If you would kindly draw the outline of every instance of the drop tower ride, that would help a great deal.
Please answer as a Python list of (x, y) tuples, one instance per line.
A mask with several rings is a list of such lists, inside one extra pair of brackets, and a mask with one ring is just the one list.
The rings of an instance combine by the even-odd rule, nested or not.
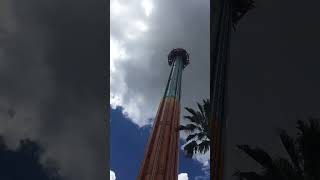
[(178, 176), (178, 163), (179, 141), (179, 131), (178, 129), (180, 121), (180, 107), (181, 87), (182, 71), (189, 63), (189, 55), (186, 50), (179, 48), (171, 50), (168, 56), (168, 63), (171, 68), (169, 77), (163, 98), (161, 100), (155, 119), (151, 135), (150, 136), (145, 151), (144, 158), (142, 162), (139, 174), (137, 180), (177, 180)]

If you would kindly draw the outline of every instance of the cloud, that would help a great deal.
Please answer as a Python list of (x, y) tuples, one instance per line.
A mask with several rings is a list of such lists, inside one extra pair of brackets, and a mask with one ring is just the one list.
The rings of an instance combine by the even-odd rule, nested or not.
[[(105, 77), (106, 57), (105, 5), (105, 1), (45, 0), (31, 0), (27, 2), (19, 2), (15, 0), (2, 0), (0, 4), (0, 83), (7, 85), (0, 89), (0, 130), (11, 148), (17, 146), (19, 140), (27, 138), (37, 141), (47, 149), (43, 158), (53, 158), (60, 166), (61, 174), (68, 179), (86, 180), (93, 179), (99, 180), (106, 179), (105, 171), (108, 151), (106, 147), (107, 137), (104, 109), (106, 101), (105, 97), (106, 81)], [(7, 113), (11, 109), (15, 110), (13, 117)]]
[[(199, 1), (189, 0), (186, 1), (178, 0), (171, 1), (167, 0), (162, 1), (146, 0), (111, 0), (110, 33), (110, 96), (110, 102), (112, 109), (120, 105), (123, 109), (123, 113), (134, 123), (141, 127), (147, 125), (152, 124), (161, 98), (164, 92), (170, 68), (167, 63), (167, 54), (174, 48), (181, 47), (186, 49), (190, 54), (190, 65), (183, 71), (181, 106), (181, 117), (185, 114), (183, 107), (189, 107), (196, 108), (196, 102), (209, 97), (209, 66), (210, 62), (209, 57), (209, 0), (203, 0)], [(209, 158), (208, 154), (204, 155), (197, 155), (195, 159), (206, 165)], [(187, 134), (181, 133), (181, 138), (185, 139)], [(185, 121), (181, 119), (182, 125)]]
[(198, 176), (195, 177), (195, 180), (209, 180), (210, 178), (210, 166), (209, 165), (207, 166), (203, 166), (202, 169), (203, 173), (204, 171), (204, 175)]
[(114, 171), (110, 170), (110, 180), (116, 180), (116, 176)]
[(0, 39), (2, 38), (1, 33), (5, 33), (12, 32), (16, 31), (16, 18), (14, 12), (13, 13), (12, 8), (13, 4), (12, 1), (6, 0), (2, 0), (0, 3)]
[(141, 4), (144, 9), (145, 14), (147, 17), (151, 15), (153, 9), (153, 5), (151, 1), (149, 0), (143, 0)]
[[(145, 125), (151, 124), (164, 91), (170, 68), (167, 63), (167, 54), (174, 48), (181, 47), (186, 49), (190, 54), (191, 64), (185, 70), (183, 74), (182, 94), (182, 98), (181, 102), (182, 106), (196, 107), (196, 102), (209, 97), (209, 4), (209, 0), (196, 1), (192, 0), (183, 1), (179, 0), (170, 1), (138, 0), (111, 0), (110, 33), (111, 40), (110, 45), (111, 54), (110, 61), (110, 103), (113, 108), (119, 106), (123, 107), (123, 113), (127, 115), (133, 122), (141, 127)], [(196, 27), (194, 22), (197, 22)]]
[(211, 151), (208, 151), (204, 154), (199, 153), (195, 154), (193, 158), (200, 162), (202, 165), (206, 167), (207, 166), (209, 166), (210, 152)]
[(187, 173), (180, 173), (178, 176), (178, 180), (189, 180), (188, 175)]
[(0, 173), (0, 177), (6, 177), (6, 179), (17, 179), (17, 173), (21, 177), (28, 179), (33, 179), (50, 180), (54, 179), (59, 180), (64, 180), (59, 173), (59, 168), (57, 163), (51, 159), (47, 159), (43, 163), (43, 154), (46, 150), (42, 146), (35, 142), (29, 139), (24, 139), (20, 140), (18, 146), (14, 149), (9, 148), (4, 140), (2, 135), (0, 135), (0, 156), (5, 158), (1, 158), (0, 165), (1, 169)]

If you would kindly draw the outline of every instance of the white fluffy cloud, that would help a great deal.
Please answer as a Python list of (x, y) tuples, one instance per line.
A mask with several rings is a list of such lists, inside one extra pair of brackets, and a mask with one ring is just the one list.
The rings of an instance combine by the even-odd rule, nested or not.
[(178, 180), (189, 180), (188, 175), (187, 173), (180, 173), (178, 176)]
[(197, 176), (196, 175), (195, 180), (209, 180), (210, 178), (210, 166), (204, 166), (203, 165), (202, 170), (204, 173), (203, 175)]
[[(127, 115), (133, 122), (141, 127), (152, 123), (151, 119), (154, 118), (160, 99), (164, 91), (170, 68), (167, 64), (167, 55), (173, 48), (182, 47), (186, 49), (190, 52), (191, 65), (184, 70), (182, 89), (182, 98), (181, 102), (182, 106), (195, 107), (195, 103), (209, 97), (209, 7), (209, 0), (194, 1), (190, 0), (186, 1), (178, 0), (171, 1), (167, 0), (163, 1), (143, 0), (111, 0), (110, 34), (110, 103), (113, 109), (120, 105), (123, 109), (123, 113)], [(194, 22), (197, 22), (197, 26), (194, 26)]]
[(204, 154), (197, 154), (194, 156), (194, 160), (195, 159), (200, 162), (201, 162), (204, 167), (210, 166), (209, 165), (210, 153), (209, 151)]
[(116, 180), (116, 176), (114, 171), (110, 170), (110, 180)]
[[(184, 107), (189, 107), (196, 108), (196, 102), (209, 97), (209, 74), (210, 70), (209, 47), (209, 16), (209, 0), (202, 0), (198, 1), (190, 0), (165, 0), (161, 1), (149, 0), (111, 0), (110, 34), (110, 103), (112, 108), (119, 106), (123, 108), (123, 113), (134, 123), (141, 127), (152, 123), (158, 107), (161, 98), (164, 92), (167, 79), (169, 75), (170, 68), (167, 63), (167, 55), (174, 48), (183, 47), (190, 53), (190, 64), (183, 72), (181, 103), (181, 116), (185, 115)], [(207, 154), (203, 156), (195, 157), (205, 166), (209, 156)], [(181, 134), (182, 139), (186, 138), (186, 134)]]
[[(142, 76), (142, 73), (149, 74), (146, 72), (141, 71), (143, 64), (151, 60), (146, 57), (147, 53), (143, 53), (141, 49), (146, 49), (142, 43), (145, 42), (143, 38), (149, 30), (148, 20), (146, 18), (151, 15), (153, 6), (151, 1), (144, 1), (140, 3), (134, 2), (115, 0), (111, 0), (111, 23), (110, 46), (110, 89), (111, 87), (110, 102), (113, 109), (119, 106), (123, 107), (124, 114), (125, 114), (137, 125), (142, 126), (150, 123), (149, 119), (153, 116), (153, 111), (148, 106), (148, 102), (142, 92), (134, 90), (128, 84), (128, 77), (132, 76), (127, 70), (128, 68), (137, 71), (134, 75)], [(137, 50), (130, 48), (131, 45), (140, 46)], [(121, 27), (127, 27), (120, 30), (111, 31), (113, 29), (117, 29)], [(142, 109), (147, 109), (143, 113)], [(136, 13), (140, 11), (142, 13)]]

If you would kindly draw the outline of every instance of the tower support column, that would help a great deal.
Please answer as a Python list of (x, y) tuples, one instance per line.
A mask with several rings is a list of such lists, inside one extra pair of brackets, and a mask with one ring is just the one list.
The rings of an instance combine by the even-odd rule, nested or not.
[(181, 86), (182, 72), (189, 62), (189, 54), (183, 49), (178, 48), (171, 51), (168, 57), (168, 62), (171, 67), (171, 70), (166, 88), (163, 98), (161, 99), (157, 114), (156, 115), (152, 131), (148, 141), (138, 177), (137, 180), (177, 180), (178, 174), (178, 163), (179, 141), (179, 133), (178, 129), (180, 121), (180, 106)]

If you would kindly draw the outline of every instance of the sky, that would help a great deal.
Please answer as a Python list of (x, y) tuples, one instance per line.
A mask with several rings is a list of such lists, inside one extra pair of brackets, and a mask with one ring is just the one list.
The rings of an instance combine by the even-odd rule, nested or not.
[(141, 0), (110, 0), (110, 103), (114, 109), (118, 105), (122, 106), (132, 121), (140, 127), (151, 123), (149, 118), (153, 118), (162, 95), (164, 91), (166, 82), (168, 78), (170, 69), (167, 62), (167, 56), (172, 49), (179, 47), (184, 48), (189, 52), (191, 64), (183, 71), (182, 96), (181, 104), (184, 106), (194, 106), (195, 102), (209, 97), (209, 38), (209, 0), (203, 0), (198, 1), (192, 0), (185, 1), (177, 0), (171, 1)]
[[(113, 109), (110, 114), (112, 118), (110, 124), (110, 165), (110, 169), (113, 173), (110, 174), (110, 179), (114, 174), (117, 180), (126, 179), (135, 179), (137, 177), (144, 154), (146, 144), (150, 134), (151, 126), (145, 126), (141, 128), (137, 125), (133, 123), (126, 117), (122, 113), (122, 108)], [(180, 148), (179, 157), (179, 180), (209, 180), (209, 166), (203, 166), (201, 162), (192, 159), (188, 159), (184, 157), (184, 152)], [(180, 144), (184, 143), (181, 139)]]
[[(0, 0), (0, 81), (2, 85), (0, 89), (0, 131), (11, 149), (15, 149), (18, 145), (19, 140), (27, 138), (38, 141), (46, 150), (44, 156), (56, 160), (61, 174), (69, 180), (105, 180), (109, 151), (107, 147), (106, 115), (106, 91), (109, 84), (106, 67), (108, 62), (107, 47), (105, 40), (108, 36), (106, 23), (108, 15), (105, 10), (105, 2), (98, 0), (32, 0), (26, 1)], [(237, 169), (245, 170), (255, 168), (256, 164), (249, 160), (235, 148), (236, 144), (258, 145), (274, 153), (283, 153), (279, 140), (275, 132), (275, 128), (286, 128), (293, 134), (296, 118), (303, 119), (310, 115), (319, 116), (320, 97), (318, 44), (320, 40), (318, 20), (320, 15), (318, 9), (319, 1), (309, 1), (305, 4), (297, 0), (269, 1), (258, 0), (255, 8), (241, 22), (232, 37), (229, 87), (227, 147), (227, 173), (229, 177)], [(153, 8), (146, 13), (140, 1), (118, 1), (136, 9), (119, 15), (112, 19), (110, 47), (116, 47), (120, 53), (113, 55), (110, 60), (110, 81), (112, 95), (110, 103), (112, 107), (121, 104), (127, 117), (125, 122), (140, 127), (131, 127), (131, 131), (138, 131), (150, 123), (163, 92), (169, 69), (166, 60), (168, 52), (174, 47), (184, 47), (190, 54), (191, 64), (184, 70), (182, 89), (182, 105), (192, 107), (203, 98), (209, 97), (209, 70), (204, 69), (209, 67), (208, 55), (209, 13), (208, 1), (201, 0), (175, 1), (152, 1)], [(114, 169), (115, 176), (121, 176), (120, 170)], [(186, 169), (179, 173), (192, 173)], [(189, 166), (198, 161), (190, 161)], [(117, 61), (111, 60), (114, 55)], [(122, 34), (127, 29), (127, 35)], [(136, 24), (135, 17), (139, 20)]]
[(107, 68), (107, 45), (105, 41), (108, 35), (106, 29), (105, 2), (97, 0), (90, 1), (82, 0), (32, 0), (28, 1), (0, 0), (0, 81), (2, 85), (0, 89), (0, 134), (3, 135), (9, 147), (14, 150), (18, 146), (19, 140), (27, 138), (39, 142), (46, 150), (43, 158), (53, 158), (57, 163), (61, 173), (67, 180), (106, 180), (106, 175), (108, 150), (107, 145), (106, 117), (105, 112), (107, 99), (105, 93), (108, 82), (106, 76)]
[(63, 178), (59, 173), (58, 168), (55, 164), (55, 161), (51, 159), (46, 159), (44, 164), (42, 157), (44, 150), (42, 146), (36, 142), (29, 139), (22, 139), (19, 143), (18, 147), (14, 150), (8, 148), (7, 144), (2, 136), (0, 136), (0, 168), (1, 166), (0, 177), (1, 179), (14, 180), (28, 179), (55, 180), (62, 180)]
[[(183, 71), (182, 86), (181, 106), (196, 108), (196, 103), (209, 98), (209, 67), (210, 63), (209, 58), (209, 0), (189, 0), (185, 1), (179, 0), (167, 0), (163, 1), (151, 0), (110, 0), (110, 105), (113, 110), (120, 106), (124, 116), (127, 117), (126, 121), (137, 126), (139, 132), (151, 125), (155, 116), (157, 108), (163, 95), (169, 75), (170, 68), (167, 62), (168, 53), (175, 48), (184, 48), (190, 53), (190, 65)], [(131, 138), (132, 143), (137, 143), (140, 149), (133, 155), (140, 158), (138, 162), (136, 159), (131, 161), (137, 163), (135, 167), (139, 167), (139, 163), (143, 158), (144, 148), (146, 144), (146, 140), (142, 141), (141, 137)], [(196, 155), (194, 162), (180, 162), (180, 164), (187, 164), (198, 163), (199, 168), (208, 168), (208, 164), (209, 152), (204, 155)], [(117, 146), (115, 141), (111, 140), (111, 151), (110, 156), (112, 169), (112, 163), (119, 162), (117, 157), (126, 154), (133, 154), (130, 149), (120, 154), (115, 153), (112, 149)], [(190, 180), (205, 173), (206, 170), (191, 172), (190, 167), (188, 172), (183, 171), (180, 173), (188, 173)], [(113, 117), (111, 112), (111, 122), (110, 127), (112, 136), (113, 129), (117, 130), (117, 128), (112, 122), (121, 120)], [(123, 167), (118, 172), (115, 170), (116, 175), (123, 172), (125, 168)], [(186, 115), (186, 111), (182, 109), (181, 116)], [(181, 140), (185, 139), (186, 135), (181, 133)], [(136, 174), (139, 170), (134, 168)], [(181, 125), (185, 121), (181, 119)], [(182, 140), (181, 146), (185, 143)], [(122, 132), (127, 133), (127, 129)], [(148, 133), (143, 136), (148, 137)], [(126, 149), (127, 145), (122, 148)], [(132, 177), (136, 177), (135, 173)]]

